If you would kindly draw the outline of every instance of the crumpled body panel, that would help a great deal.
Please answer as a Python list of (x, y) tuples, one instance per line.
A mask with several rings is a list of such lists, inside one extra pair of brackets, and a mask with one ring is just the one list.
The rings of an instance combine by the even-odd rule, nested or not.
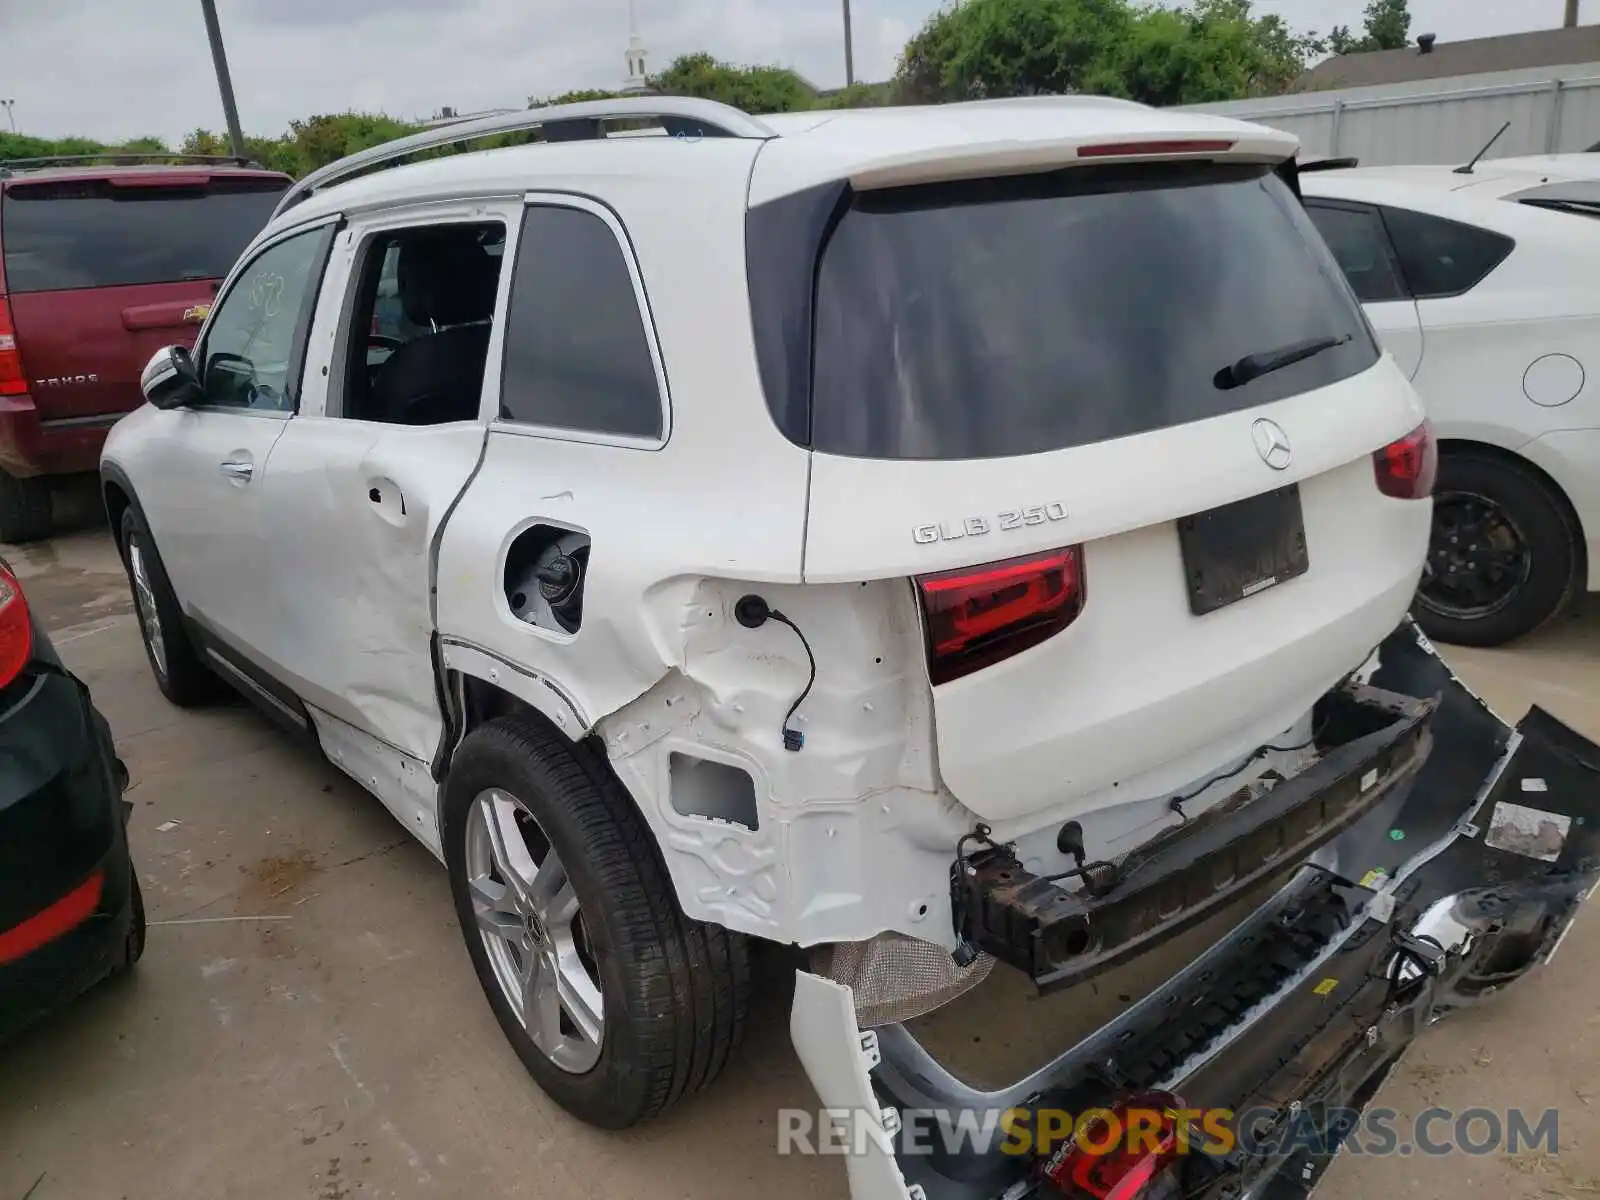
[[(999, 1113), (1018, 1105), (1080, 1112), (1136, 1090), (1177, 1091), (1191, 1108), (1278, 1113), (1282, 1122), (1325, 1107), (1360, 1109), (1421, 1028), (1549, 961), (1600, 876), (1600, 749), (1537, 708), (1513, 729), (1459, 682), (1409, 622), (1384, 642), (1368, 675), (1374, 686), (1437, 702), (1432, 755), (1418, 774), (1300, 868), (1265, 902), (1158, 989), (1027, 1077), (991, 1091), (969, 1087), (940, 1065), (902, 1024), (861, 1030), (849, 989), (805, 971), (799, 977), (791, 1024), (795, 1043), (824, 1107), (850, 1110), (868, 1131), (847, 1160), (854, 1200), (1021, 1196), (1030, 1160), (972, 1140), (928, 1138), (928, 1129), (995, 1129)], [(1271, 1180), (1277, 1196), (1309, 1195), (1330, 1160), (1338, 1132), (1325, 1130), (1323, 1153), (1194, 1155), (1184, 1159), (1184, 1195), (1238, 1195)], [(918, 1151), (907, 1151), (910, 1128), (919, 1129)]]

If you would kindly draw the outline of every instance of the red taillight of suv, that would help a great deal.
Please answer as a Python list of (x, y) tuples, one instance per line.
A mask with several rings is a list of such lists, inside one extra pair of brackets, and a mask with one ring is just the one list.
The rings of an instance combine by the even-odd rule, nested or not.
[(4, 294), (0, 294), (0, 396), (24, 394), (27, 390), (20, 354), (17, 348), (14, 325), (9, 306)]
[(1028, 649), (1066, 629), (1082, 610), (1085, 598), (1085, 582), (1081, 547), (1075, 546), (1039, 554), (919, 577), (915, 580), (925, 619), (931, 680), (936, 685), (954, 680)]
[(1416, 500), (1428, 498), (1432, 493), (1437, 474), (1438, 451), (1429, 423), (1425, 421), (1409, 434), (1375, 452), (1373, 457), (1377, 486), (1383, 494), (1395, 498)]
[(32, 656), (32, 636), (29, 612), (19, 583), (12, 572), (0, 565), (0, 687), (10, 684), (20, 673)]

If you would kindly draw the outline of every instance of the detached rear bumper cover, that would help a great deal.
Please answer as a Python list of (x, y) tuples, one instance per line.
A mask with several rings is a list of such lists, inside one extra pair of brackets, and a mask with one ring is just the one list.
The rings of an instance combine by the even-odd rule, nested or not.
[[(1600, 876), (1600, 749), (1536, 708), (1513, 731), (1460, 683), (1408, 622), (1382, 645), (1372, 687), (1437, 703), (1428, 760), (1317, 852), (1275, 897), (1162, 988), (1031, 1076), (996, 1092), (977, 1092), (947, 1073), (902, 1025), (859, 1030), (849, 988), (800, 972), (792, 1016), (792, 1038), (824, 1107), (873, 1114), (871, 1136), (847, 1158), (852, 1200), (972, 1200), (997, 1196), (1022, 1179), (1030, 1161), (990, 1147), (949, 1153), (935, 1137), (933, 1153), (900, 1154), (901, 1114), (915, 1111), (977, 1117), (1023, 1104), (1080, 1112), (1125, 1089), (1172, 1088), (1194, 1107), (1247, 1111), (1362, 1107), (1404, 1049), (1427, 1024), (1547, 962)], [(1224, 1159), (1189, 1156), (1186, 1195), (1309, 1195), (1328, 1160), (1286, 1160), (1237, 1152)]]

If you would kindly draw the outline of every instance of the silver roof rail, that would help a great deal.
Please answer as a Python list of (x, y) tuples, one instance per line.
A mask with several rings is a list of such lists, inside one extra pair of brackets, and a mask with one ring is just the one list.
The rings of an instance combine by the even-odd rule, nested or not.
[(583, 140), (604, 138), (607, 121), (659, 118), (667, 132), (681, 136), (771, 139), (778, 135), (771, 127), (741, 110), (718, 102), (690, 97), (643, 95), (559, 105), (496, 115), (429, 129), (357, 152), (310, 173), (285, 192), (273, 214), (274, 218), (320, 189), (328, 188), (364, 172), (426, 150), (500, 134), (545, 129), (550, 140)]

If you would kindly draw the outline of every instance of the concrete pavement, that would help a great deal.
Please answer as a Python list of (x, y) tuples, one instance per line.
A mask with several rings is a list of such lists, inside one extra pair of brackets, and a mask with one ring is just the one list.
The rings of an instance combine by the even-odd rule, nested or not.
[[(166, 704), (152, 683), (113, 548), (91, 518), (83, 529), (26, 551), (7, 551), (69, 665), (90, 683), (132, 772), (133, 846), (153, 923), (146, 957), (131, 979), (103, 988), (0, 1052), (0, 1200), (261, 1200), (390, 1197), (648, 1197), (652, 1200), (845, 1196), (839, 1161), (776, 1157), (775, 1110), (816, 1103), (789, 1045), (782, 962), (772, 962), (746, 1045), (718, 1085), (658, 1121), (623, 1135), (596, 1132), (567, 1117), (534, 1087), (503, 1040), (473, 977), (454, 919), (443, 869), (364, 791), (240, 704), (184, 713)], [(1564, 1196), (1600, 1189), (1600, 961), (1600, 917), (1588, 912), (1552, 967), (1506, 995), (1428, 1032), (1378, 1100), (1406, 1112), (1431, 1103), (1562, 1109), (1560, 1157), (1351, 1160), (1337, 1166), (1325, 1192), (1335, 1200), (1390, 1194), (1445, 1199)], [(1465, 677), (1511, 720), (1534, 701), (1600, 739), (1600, 610), (1552, 629), (1514, 650), (1452, 654)], [(935, 1036), (966, 1059), (1018, 1057), (1064, 998), (1006, 1000), (1010, 1020), (979, 1032), (949, 1011), (934, 1020)]]

